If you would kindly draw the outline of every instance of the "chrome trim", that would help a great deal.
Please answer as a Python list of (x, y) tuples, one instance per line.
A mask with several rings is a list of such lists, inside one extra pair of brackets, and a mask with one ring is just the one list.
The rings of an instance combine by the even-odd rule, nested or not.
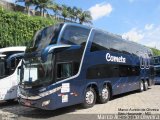
[(28, 97), (21, 94), (19, 94), (19, 97), (25, 99), (32, 100), (36, 100), (42, 98), (39, 96), (34, 96)]
[(61, 90), (62, 86), (60, 86), (51, 90), (49, 90), (39, 94), (40, 95), (34, 96), (25, 96), (21, 94), (18, 95), (24, 99), (32, 100), (36, 100), (41, 98), (52, 94), (60, 90)]
[(54, 49), (58, 48), (69, 47), (72, 45), (67, 45), (63, 44), (65, 45), (59, 45), (50, 47), (48, 51), (49, 52)]

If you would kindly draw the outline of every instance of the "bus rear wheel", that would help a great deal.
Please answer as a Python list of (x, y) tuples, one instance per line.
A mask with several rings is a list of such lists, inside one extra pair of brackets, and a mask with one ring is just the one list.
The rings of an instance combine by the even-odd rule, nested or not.
[(140, 87), (139, 91), (142, 92), (144, 91), (144, 83), (141, 79), (140, 86)]
[(90, 87), (86, 89), (85, 96), (85, 100), (83, 104), (81, 105), (85, 108), (89, 108), (94, 106), (96, 101), (96, 94), (95, 90), (91, 87)]
[(107, 85), (104, 85), (103, 90), (102, 88), (101, 95), (99, 97), (98, 102), (102, 104), (107, 103), (109, 101), (110, 97), (110, 91)]
[(148, 88), (148, 83), (146, 79), (144, 82), (144, 90), (146, 91)]

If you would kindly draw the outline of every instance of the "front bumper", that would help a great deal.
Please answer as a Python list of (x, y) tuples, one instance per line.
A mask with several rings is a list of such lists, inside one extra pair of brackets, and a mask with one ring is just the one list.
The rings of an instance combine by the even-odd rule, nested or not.
[(56, 109), (55, 104), (56, 104), (54, 100), (53, 100), (51, 96), (47, 96), (36, 100), (32, 100), (20, 97), (18, 99), (19, 103), (24, 106), (35, 108), (38, 108), (46, 110), (52, 110)]

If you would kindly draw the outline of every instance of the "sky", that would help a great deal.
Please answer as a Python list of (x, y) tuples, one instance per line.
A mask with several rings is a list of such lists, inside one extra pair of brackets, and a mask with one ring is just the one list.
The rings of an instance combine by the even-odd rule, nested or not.
[[(75, 6), (79, 8), (81, 8), (85, 10), (89, 10), (91, 13), (93, 20), (92, 19), (93, 24), (92, 26), (96, 28), (102, 29), (109, 32), (120, 35), (125, 39), (133, 41), (150, 47), (155, 47), (160, 50), (160, 0), (53, 0), (56, 2), (60, 4), (65, 4), (69, 6)], [(8, 0), (7, 1), (13, 2), (16, 0)]]

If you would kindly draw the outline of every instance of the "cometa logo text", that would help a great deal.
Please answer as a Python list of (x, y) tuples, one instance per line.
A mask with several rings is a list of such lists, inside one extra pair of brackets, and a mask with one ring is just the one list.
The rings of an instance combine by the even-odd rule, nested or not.
[(106, 60), (109, 62), (113, 62), (126, 63), (126, 58), (125, 58), (121, 56), (119, 57), (110, 55), (110, 53), (107, 53), (106, 56)]

